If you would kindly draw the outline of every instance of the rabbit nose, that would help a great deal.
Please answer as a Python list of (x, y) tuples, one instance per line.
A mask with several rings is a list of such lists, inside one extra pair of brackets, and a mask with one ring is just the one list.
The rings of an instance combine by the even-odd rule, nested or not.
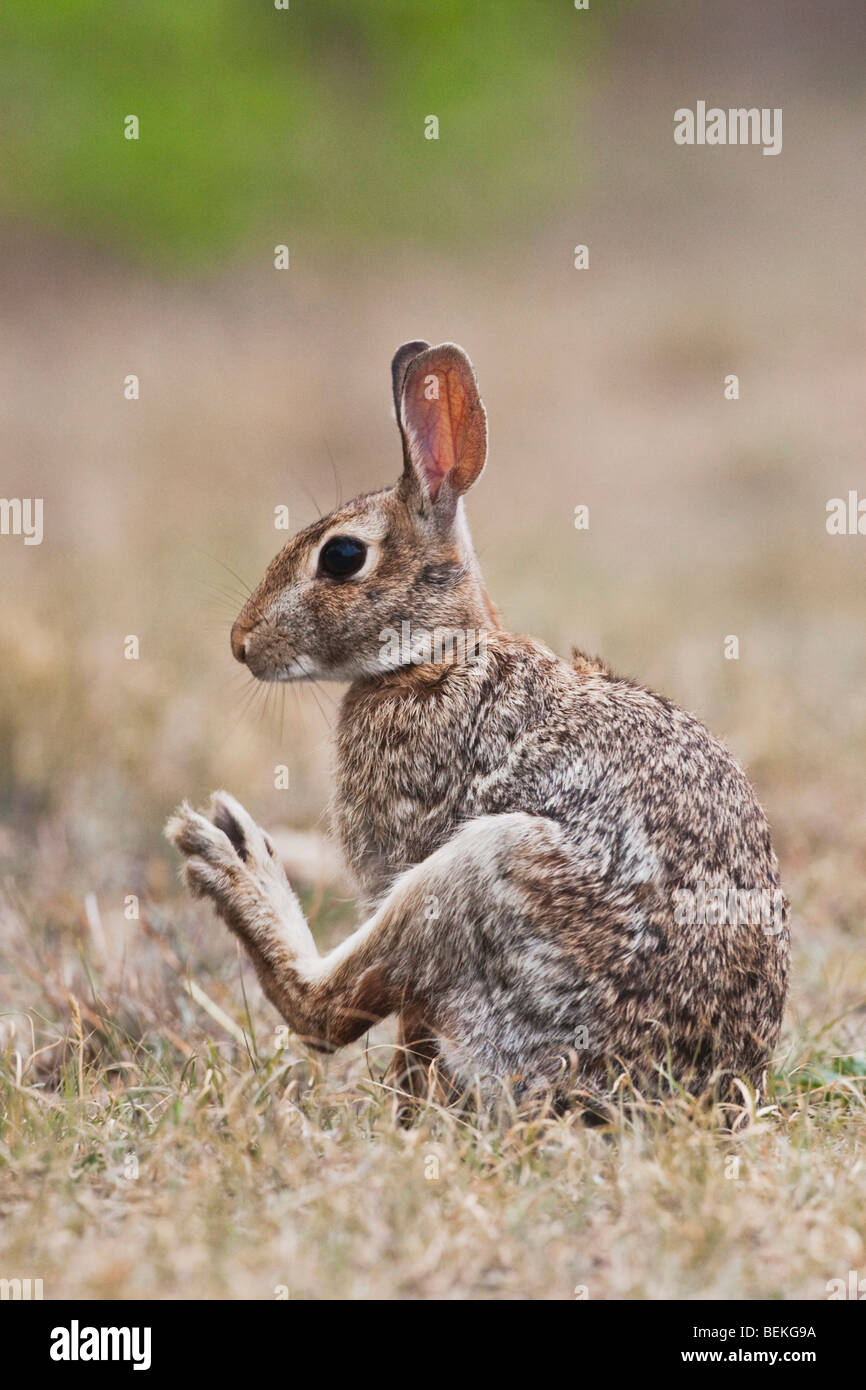
[(232, 652), (236, 660), (242, 664), (246, 663), (249, 635), (249, 630), (236, 621), (231, 630), (230, 642)]

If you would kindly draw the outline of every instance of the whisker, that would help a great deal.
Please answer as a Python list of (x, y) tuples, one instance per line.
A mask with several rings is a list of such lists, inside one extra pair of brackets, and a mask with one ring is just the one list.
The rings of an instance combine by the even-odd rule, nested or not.
[(321, 508), (311, 490), (306, 483), (298, 479), (298, 483), (312, 503), (318, 514), (318, 519), (321, 520), (324, 514)]
[(336, 698), (326, 691), (319, 681), (312, 679), (310, 683), (316, 687), (320, 692), (325, 700), (334, 708), (338, 707), (339, 702)]
[(249, 714), (255, 707), (262, 697), (261, 683), (251, 677), (247, 686), (241, 692), (236, 705), (236, 720), (232, 728), (232, 733), (236, 731), (241, 721), (246, 719)]
[(327, 451), (334, 479), (336, 495), (336, 509), (342, 508), (342, 487), (337, 472), (332, 452), (328, 443), (327, 439), (323, 439), (324, 444)]
[(194, 551), (226, 570), (228, 574), (240, 584), (244, 593), (245, 598), (249, 598), (253, 591), (251, 586), (234, 570), (220, 557), (213, 554), (198, 547), (194, 547)]
[[(227, 588), (201, 579), (195, 579), (196, 587), (208, 592), (211, 596), (217, 596), (235, 604), (239, 601), (239, 596)], [(245, 595), (242, 601), (246, 601)]]
[(219, 557), (213, 555), (196, 547), (199, 553), (220, 566), (235, 580), (242, 586), (243, 596), (242, 603), (251, 603), (260, 621), (273, 630), (275, 625), (262, 611), (253, 599), (253, 591), (244, 579), (226, 562)]
[(331, 725), (330, 720), (323, 709), (316, 693), (318, 687), (318, 683), (314, 681), (310, 681), (309, 683), (312, 694), (323, 720), (330, 729)]

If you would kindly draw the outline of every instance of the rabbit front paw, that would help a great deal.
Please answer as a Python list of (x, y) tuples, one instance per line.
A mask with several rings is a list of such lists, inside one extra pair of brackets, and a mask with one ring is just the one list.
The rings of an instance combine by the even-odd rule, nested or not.
[(185, 857), (185, 877), (191, 893), (197, 897), (209, 897), (230, 926), (244, 935), (251, 933), (263, 910), (271, 909), (279, 913), (294, 903), (294, 897), (270, 839), (237, 800), (224, 791), (212, 793), (207, 813), (198, 813), (185, 802), (167, 824), (165, 834)]

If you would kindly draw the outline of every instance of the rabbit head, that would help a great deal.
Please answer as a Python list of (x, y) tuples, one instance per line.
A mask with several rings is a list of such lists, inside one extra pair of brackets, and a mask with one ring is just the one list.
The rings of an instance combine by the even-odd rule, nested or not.
[(394, 487), (357, 498), (300, 532), (277, 555), (232, 627), (232, 652), (261, 681), (317, 679), (352, 680), (394, 669), (405, 661), (406, 644), (393, 641), (408, 621), (411, 633), (480, 632), (498, 625), (498, 618), (484, 589), (464, 516), (462, 496), (483, 472), (487, 449), (486, 417), (469, 358), (457, 345), (412, 341), (399, 348), (391, 364), (395, 409), (403, 446), (404, 472)]

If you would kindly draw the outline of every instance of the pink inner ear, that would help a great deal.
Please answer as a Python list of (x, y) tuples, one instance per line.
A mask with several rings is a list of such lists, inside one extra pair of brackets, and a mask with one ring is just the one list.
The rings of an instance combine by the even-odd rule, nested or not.
[[(457, 372), (443, 366), (430, 364), (425, 371), (419, 371), (407, 384), (404, 396), (404, 422), (413, 462), (435, 500), (443, 480), (458, 464), (462, 447), (467, 400), (466, 392)], [(432, 387), (432, 377), (438, 382), (438, 395), (428, 399), (427, 393)]]

